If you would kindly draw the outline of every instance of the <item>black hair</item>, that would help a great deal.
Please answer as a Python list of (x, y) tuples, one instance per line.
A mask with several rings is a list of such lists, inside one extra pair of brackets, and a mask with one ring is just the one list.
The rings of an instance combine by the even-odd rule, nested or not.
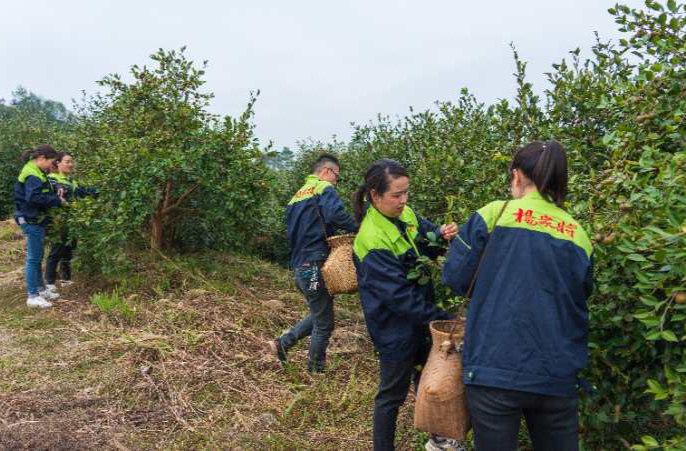
[(33, 149), (25, 149), (22, 153), (22, 161), (25, 163), (38, 157), (42, 156), (47, 159), (57, 159), (58, 155), (54, 148), (47, 144), (42, 144), (37, 146)]
[(568, 177), (566, 152), (562, 144), (554, 140), (546, 142), (535, 141), (518, 149), (514, 156), (510, 166), (510, 172), (515, 169), (521, 170), (525, 176), (533, 182), (541, 195), (550, 202), (554, 202), (557, 206), (562, 207), (567, 194)]
[(22, 150), (21, 159), (24, 164), (28, 162), (28, 161), (32, 159), (33, 149), (29, 148)]
[(68, 156), (72, 157), (72, 156), (69, 152), (65, 152), (61, 151), (56, 153), (58, 154), (57, 155), (56, 162), (59, 163), (63, 160), (64, 157)]
[(367, 170), (364, 177), (364, 182), (352, 196), (352, 204), (356, 220), (360, 223), (365, 215), (366, 209), (365, 200), (373, 189), (378, 195), (382, 195), (387, 192), (390, 186), (390, 181), (402, 177), (409, 177), (406, 169), (401, 164), (394, 160), (390, 159), (381, 159), (373, 163)]
[(328, 163), (333, 163), (335, 166), (340, 167), (339, 161), (337, 157), (331, 154), (326, 153), (319, 156), (315, 161), (312, 166), (312, 174), (316, 174)]

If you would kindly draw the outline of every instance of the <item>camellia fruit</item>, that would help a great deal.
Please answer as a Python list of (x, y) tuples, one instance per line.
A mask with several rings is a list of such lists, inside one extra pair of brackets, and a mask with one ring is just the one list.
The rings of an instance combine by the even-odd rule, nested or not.
[(611, 234), (605, 237), (602, 241), (604, 245), (608, 245), (612, 243), (616, 238), (616, 233), (611, 233)]
[(674, 296), (674, 302), (678, 304), (686, 304), (686, 293), (682, 292), (677, 292)]

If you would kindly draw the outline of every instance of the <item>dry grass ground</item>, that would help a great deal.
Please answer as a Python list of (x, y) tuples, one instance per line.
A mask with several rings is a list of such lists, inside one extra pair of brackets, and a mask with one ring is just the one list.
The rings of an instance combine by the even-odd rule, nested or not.
[[(290, 354), (291, 364), (283, 369), (267, 351), (264, 344), (306, 314), (304, 301), (295, 289), (288, 271), (252, 258), (217, 253), (158, 259), (155, 264), (139, 264), (138, 270), (123, 278), (108, 280), (77, 273), (76, 284), (62, 290), (63, 298), (47, 311), (26, 309), (23, 279), (23, 239), (12, 222), (0, 223), (0, 450), (41, 449), (179, 449), (370, 449), (372, 412), (378, 369), (356, 296), (336, 299), (337, 328), (331, 342), (327, 373), (313, 376), (305, 372), (308, 342), (300, 343)], [(398, 435), (399, 449), (418, 449), (424, 438), (411, 428), (412, 408), (411, 399), (401, 412)]]

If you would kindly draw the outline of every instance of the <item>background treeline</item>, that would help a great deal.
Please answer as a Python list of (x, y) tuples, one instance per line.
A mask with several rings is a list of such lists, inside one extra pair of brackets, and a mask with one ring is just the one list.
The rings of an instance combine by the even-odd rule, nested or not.
[[(19, 149), (44, 141), (75, 152), (83, 181), (100, 187), (101, 199), (73, 204), (68, 219), (81, 242), (79, 256), (84, 265), (99, 271), (127, 270), (133, 250), (148, 247), (156, 251), (168, 246), (180, 250), (211, 248), (238, 249), (282, 262), (288, 257), (282, 209), (307, 174), (313, 158), (323, 150), (339, 154), (344, 172), (338, 188), (345, 199), (355, 190), (367, 165), (382, 156), (397, 159), (408, 167), (412, 176), (411, 205), (433, 221), (465, 221), (473, 211), (491, 200), (508, 197), (507, 165), (513, 150), (532, 139), (558, 139), (568, 149), (571, 177), (568, 210), (583, 222), (595, 243), (596, 290), (591, 300), (590, 366), (584, 375), (599, 389), (595, 396), (582, 395), (582, 438), (587, 449), (616, 449), (621, 445), (638, 449), (686, 449), (686, 305), (686, 251), (686, 4), (670, 0), (664, 4), (649, 0), (642, 11), (618, 5), (610, 10), (623, 34), (617, 44), (598, 40), (589, 59), (583, 59), (578, 49), (551, 67), (548, 88), (539, 97), (526, 78), (526, 64), (514, 52), (518, 89), (512, 99), (486, 106), (464, 89), (457, 98), (398, 120), (381, 115), (368, 124), (357, 125), (349, 142), (303, 142), (297, 152), (260, 149), (253, 134), (252, 109), (256, 97), (251, 94), (244, 114), (237, 118), (213, 116), (206, 111), (211, 94), (201, 91), (203, 71), (185, 58), (183, 51), (160, 51), (153, 55), (151, 66), (133, 67), (129, 84), (114, 74), (100, 81), (105, 93), (84, 99), (74, 114), (22, 91), (10, 105), (1, 106), (0, 141), (3, 203), (17, 171)], [(12, 211), (9, 202), (0, 205), (0, 214)]]

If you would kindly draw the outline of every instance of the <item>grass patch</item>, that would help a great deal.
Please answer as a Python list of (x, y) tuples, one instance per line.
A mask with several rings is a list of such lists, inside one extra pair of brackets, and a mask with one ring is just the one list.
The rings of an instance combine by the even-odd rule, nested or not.
[(109, 293), (97, 293), (91, 297), (91, 303), (99, 309), (103, 313), (109, 317), (115, 319), (120, 319), (129, 324), (133, 324), (135, 319), (135, 306), (132, 307), (127, 301), (120, 296), (119, 291), (116, 289)]

